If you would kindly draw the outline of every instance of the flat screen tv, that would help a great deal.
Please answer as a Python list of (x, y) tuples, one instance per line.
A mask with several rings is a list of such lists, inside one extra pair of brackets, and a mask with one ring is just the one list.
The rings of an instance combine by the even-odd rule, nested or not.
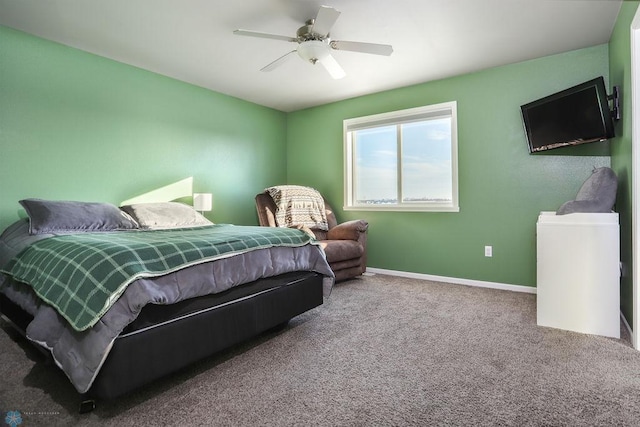
[(614, 128), (612, 114), (609, 108), (608, 99), (603, 77), (599, 77), (589, 81), (521, 106), (522, 115), (530, 154), (531, 153), (568, 146), (606, 140), (614, 137)]

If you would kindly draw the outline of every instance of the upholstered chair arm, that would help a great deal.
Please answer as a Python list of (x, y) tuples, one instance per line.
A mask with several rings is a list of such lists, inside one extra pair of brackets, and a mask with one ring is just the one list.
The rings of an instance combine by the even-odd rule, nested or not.
[(327, 240), (350, 240), (359, 241), (368, 230), (368, 223), (363, 220), (352, 220), (337, 225), (329, 230), (327, 234)]

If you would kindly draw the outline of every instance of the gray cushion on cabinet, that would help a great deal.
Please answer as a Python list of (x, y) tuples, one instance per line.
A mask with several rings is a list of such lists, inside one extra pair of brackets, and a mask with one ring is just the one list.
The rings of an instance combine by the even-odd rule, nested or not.
[(614, 171), (611, 168), (605, 167), (594, 169), (592, 174), (583, 184), (574, 200), (566, 202), (559, 208), (556, 214), (561, 215), (573, 213), (607, 213), (611, 212), (616, 201), (617, 185), (617, 178)]
[(141, 228), (150, 229), (183, 228), (207, 225), (211, 225), (213, 223), (199, 213), (191, 206), (177, 202), (160, 202), (158, 203), (142, 203), (123, 206), (121, 208), (135, 219), (139, 224)]
[(38, 234), (78, 232), (96, 232), (135, 229), (139, 226), (131, 217), (113, 205), (106, 203), (70, 201), (54, 201), (38, 199), (26, 199), (18, 201), (26, 211), (29, 217), (29, 233), (33, 235)]

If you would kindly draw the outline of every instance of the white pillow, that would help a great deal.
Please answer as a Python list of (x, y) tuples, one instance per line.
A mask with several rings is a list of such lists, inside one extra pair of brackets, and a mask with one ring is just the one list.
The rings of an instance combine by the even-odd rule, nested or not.
[(193, 227), (207, 225), (212, 225), (213, 223), (199, 213), (191, 206), (177, 202), (163, 202), (159, 203), (142, 203), (123, 206), (120, 208), (133, 217), (138, 223), (141, 228), (148, 229), (163, 229)]

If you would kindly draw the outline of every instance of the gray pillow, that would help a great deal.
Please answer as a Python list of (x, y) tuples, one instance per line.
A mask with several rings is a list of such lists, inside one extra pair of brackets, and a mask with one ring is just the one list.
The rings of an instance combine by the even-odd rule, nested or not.
[(617, 178), (614, 171), (611, 168), (605, 167), (595, 169), (591, 175), (582, 185), (575, 199), (564, 203), (555, 214), (560, 215), (574, 213), (608, 213), (612, 210), (616, 200), (617, 186)]
[(53, 201), (37, 199), (25, 199), (19, 201), (29, 216), (29, 233), (33, 235), (38, 234), (78, 232), (95, 232), (136, 229), (138, 225), (133, 219), (113, 205), (106, 203), (70, 201)]
[(182, 203), (174, 202), (161, 202), (159, 203), (144, 203), (122, 206), (121, 209), (128, 213), (137, 221), (141, 228), (154, 229), (181, 228), (208, 225), (214, 224), (199, 213), (191, 206)]

